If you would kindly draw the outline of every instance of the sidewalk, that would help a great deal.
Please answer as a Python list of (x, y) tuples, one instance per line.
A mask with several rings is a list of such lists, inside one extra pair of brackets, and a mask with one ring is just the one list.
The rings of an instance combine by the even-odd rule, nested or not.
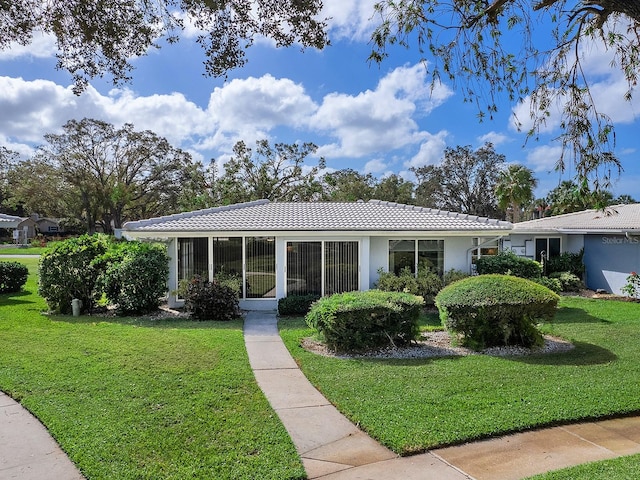
[(278, 335), (276, 314), (272, 312), (248, 312), (244, 326), (245, 340), (250, 362), (259, 385), (289, 433), (310, 479), (337, 480), (367, 479), (372, 480), (434, 480), (515, 480), (541, 473), (587, 462), (640, 453), (640, 417), (633, 417), (571, 425), (521, 433), (432, 451), (409, 457), (399, 457), (373, 440), (346, 419), (315, 389), (301, 372)]
[(25, 409), (5, 394), (0, 391), (0, 479), (33, 480), (51, 479), (62, 480), (80, 480), (85, 479), (55, 441), (43, 425)]

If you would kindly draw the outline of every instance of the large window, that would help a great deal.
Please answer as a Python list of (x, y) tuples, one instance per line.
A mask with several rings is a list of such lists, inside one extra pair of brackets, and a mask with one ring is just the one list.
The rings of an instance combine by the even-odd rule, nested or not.
[(331, 242), (325, 242), (325, 269), (324, 294), (328, 295), (350, 291), (359, 290), (359, 261), (358, 242), (348, 241), (333, 241)]
[(213, 239), (213, 269), (214, 275), (218, 273), (224, 273), (232, 275), (242, 276), (242, 237), (218, 237)]
[(484, 256), (496, 256), (499, 252), (499, 248), (498, 239), (473, 238), (473, 243), (474, 247), (472, 254), (472, 264), (475, 265), (477, 259)]
[(359, 253), (358, 242), (350, 241), (327, 241), (325, 242), (288, 242), (286, 247), (287, 253), (287, 295), (303, 295), (307, 294), (326, 295), (351, 291), (359, 289)]
[(444, 240), (437, 240), (389, 240), (389, 271), (397, 275), (405, 268), (409, 268), (412, 273), (416, 273), (416, 269), (428, 268), (440, 275), (444, 273)]
[(208, 238), (179, 238), (177, 246), (178, 248), (178, 280), (189, 279), (196, 275), (201, 275), (208, 279), (208, 266), (209, 262), (208, 255)]
[(275, 242), (273, 237), (250, 237), (246, 239), (246, 298), (275, 298), (276, 293), (275, 250)]
[(309, 294), (322, 295), (322, 242), (287, 242), (287, 295), (304, 295)]
[(535, 258), (537, 261), (541, 261), (543, 257), (547, 260), (553, 257), (559, 256), (561, 252), (561, 239), (558, 237), (552, 237), (548, 238), (535, 238)]

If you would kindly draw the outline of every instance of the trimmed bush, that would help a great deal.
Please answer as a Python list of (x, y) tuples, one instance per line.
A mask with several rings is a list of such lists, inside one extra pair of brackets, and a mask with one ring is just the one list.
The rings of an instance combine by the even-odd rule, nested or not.
[(404, 292), (423, 297), (426, 303), (433, 304), (433, 300), (435, 296), (443, 287), (443, 281), (434, 271), (428, 268), (420, 268), (417, 277), (411, 272), (410, 268), (406, 267), (401, 270), (399, 275), (396, 275), (392, 272), (386, 272), (381, 269), (378, 272), (379, 277), (376, 283), (376, 288), (383, 291), (392, 292)]
[(323, 337), (328, 347), (338, 351), (357, 351), (390, 346), (407, 345), (419, 335), (418, 320), (423, 304), (423, 298), (408, 293), (388, 292), (375, 290), (341, 293), (322, 298), (313, 304), (305, 318), (308, 325), (318, 331)]
[(112, 244), (109, 236), (99, 234), (91, 236), (85, 235), (56, 243), (40, 257), (39, 272), (39, 287), (38, 292), (46, 301), (51, 310), (57, 313), (67, 314), (71, 313), (71, 301), (75, 298), (80, 299), (84, 310), (91, 310), (101, 295), (94, 286), (101, 272), (99, 266), (93, 261), (104, 254)]
[(577, 292), (584, 288), (584, 285), (580, 278), (574, 274), (570, 272), (554, 272), (549, 275), (549, 278), (558, 280), (561, 286), (561, 291), (566, 292)]
[(544, 277), (535, 278), (531, 279), (533, 281), (548, 288), (555, 293), (559, 293), (563, 291), (562, 285), (559, 279), (555, 278)]
[(545, 266), (547, 275), (551, 276), (552, 273), (563, 272), (568, 272), (576, 276), (579, 280), (583, 278), (585, 267), (583, 261), (584, 249), (582, 249), (577, 253), (565, 252), (557, 256), (552, 257), (546, 261), (546, 265)]
[(146, 313), (157, 309), (161, 299), (167, 291), (167, 283), (169, 271), (168, 264), (169, 258), (163, 245), (129, 241), (116, 244), (96, 262), (102, 272), (98, 281), (98, 285), (105, 294), (110, 303), (116, 305), (116, 310), (119, 315)]
[(477, 259), (476, 264), (477, 271), (479, 275), (492, 274), (497, 274), (510, 275), (518, 277), (530, 279), (542, 276), (542, 267), (539, 262), (526, 258), (517, 256), (512, 252), (502, 252), (494, 256), (484, 256)]
[(539, 320), (553, 320), (559, 299), (558, 295), (547, 288), (532, 281), (512, 276), (491, 274), (469, 277), (446, 287), (436, 296), (436, 303), (444, 326), (450, 331), (459, 335), (463, 345), (479, 350), (493, 346), (516, 345), (527, 347), (537, 346), (543, 344), (543, 339), (536, 325)]
[(317, 301), (320, 297), (319, 295), (309, 294), (307, 295), (289, 295), (278, 300), (278, 313), (281, 315), (304, 315), (308, 313), (313, 302)]
[(26, 283), (28, 275), (28, 270), (26, 266), (20, 263), (10, 261), (12, 262), (0, 262), (0, 293), (10, 293), (19, 292)]
[(443, 282), (445, 286), (468, 277), (471, 275), (461, 270), (452, 269), (444, 273)]
[(226, 321), (235, 319), (241, 316), (237, 291), (232, 286), (223, 283), (215, 279), (212, 283), (197, 274), (189, 282), (185, 296), (185, 310), (189, 312), (191, 317), (198, 320), (211, 320)]

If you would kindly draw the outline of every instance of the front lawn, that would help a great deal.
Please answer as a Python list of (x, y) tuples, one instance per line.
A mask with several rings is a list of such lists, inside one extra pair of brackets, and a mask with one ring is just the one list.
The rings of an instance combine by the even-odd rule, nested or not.
[(241, 322), (197, 322), (178, 320), (141, 320), (134, 318), (43, 316), (39, 312), (47, 307), (36, 293), (36, 258), (16, 260), (29, 265), (30, 276), (24, 293), (0, 295), (0, 389), (19, 401), (42, 421), (88, 479), (305, 479), (304, 469), (286, 432), (255, 382), (244, 347)]
[(347, 416), (371, 435), (399, 454), (405, 455), (440, 446), (541, 426), (640, 411), (640, 347), (640, 304), (635, 303), (564, 297), (550, 333), (572, 340), (577, 348), (567, 353), (505, 358), (480, 355), (416, 360), (339, 359), (323, 357), (306, 351), (299, 346), (300, 339), (312, 334), (302, 320), (282, 321), (280, 327), (283, 339), (309, 379)]

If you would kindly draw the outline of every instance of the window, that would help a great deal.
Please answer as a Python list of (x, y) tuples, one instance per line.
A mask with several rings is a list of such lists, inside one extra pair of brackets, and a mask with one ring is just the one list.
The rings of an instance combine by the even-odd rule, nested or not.
[(472, 254), (472, 264), (475, 265), (477, 259), (484, 256), (496, 256), (499, 252), (498, 239), (491, 239), (481, 238), (475, 237), (477, 238), (473, 238), (473, 243), (474, 247)]
[(191, 278), (196, 274), (201, 275), (208, 279), (208, 238), (179, 238), (177, 243), (178, 253), (178, 281)]
[(224, 273), (232, 275), (242, 276), (242, 237), (218, 237), (213, 239), (213, 271), (214, 275), (218, 273)]
[(321, 296), (350, 291), (359, 290), (359, 243), (352, 241), (328, 241), (324, 242), (287, 242), (287, 295), (298, 295), (313, 294)]
[(331, 242), (325, 242), (325, 268), (324, 295), (331, 295), (331, 294), (357, 290), (359, 289), (359, 261), (358, 242), (350, 241), (333, 241)]
[(288, 242), (286, 250), (287, 256), (287, 294), (296, 295), (304, 295), (309, 294), (322, 295), (322, 242)]
[(436, 272), (437, 274), (442, 275), (444, 271), (444, 240), (389, 240), (389, 271), (397, 275), (405, 268), (409, 268), (412, 273), (416, 273), (416, 265), (421, 269), (427, 267)]
[(245, 294), (246, 298), (275, 298), (276, 293), (275, 240), (273, 237), (248, 237), (246, 240), (246, 267)]
[(535, 259), (541, 262), (543, 255), (546, 261), (547, 260), (553, 257), (559, 256), (561, 252), (561, 239), (558, 237), (552, 237), (548, 238), (535, 238)]

